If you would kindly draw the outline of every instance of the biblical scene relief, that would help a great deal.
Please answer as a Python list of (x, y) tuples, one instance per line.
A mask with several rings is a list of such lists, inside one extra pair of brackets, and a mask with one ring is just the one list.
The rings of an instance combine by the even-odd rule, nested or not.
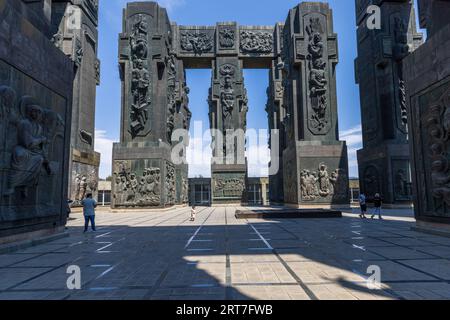
[(115, 192), (115, 202), (117, 206), (131, 207), (150, 206), (161, 206), (161, 170), (158, 168), (144, 168), (141, 173), (132, 171), (127, 162), (120, 162), (120, 161), (115, 164), (116, 171), (114, 173), (113, 180)]
[(322, 162), (317, 170), (302, 170), (300, 174), (300, 188), (303, 201), (314, 201), (320, 198), (332, 197), (337, 200), (345, 200), (348, 196), (348, 176), (346, 170), (341, 169), (337, 169), (331, 172), (325, 164)]
[(16, 202), (25, 205), (35, 205), (41, 203), (50, 208), (54, 203), (49, 199), (57, 187), (56, 184), (60, 183), (61, 158), (62, 146), (64, 139), (65, 126), (63, 118), (47, 106), (43, 106), (33, 97), (27, 95), (19, 97), (15, 90), (8, 86), (0, 85), (0, 144), (1, 158), (2, 202), (7, 203)]

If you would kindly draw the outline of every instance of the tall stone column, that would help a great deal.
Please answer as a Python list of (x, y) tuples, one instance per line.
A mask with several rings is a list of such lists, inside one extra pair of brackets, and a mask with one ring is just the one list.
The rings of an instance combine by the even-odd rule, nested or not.
[[(283, 62), (281, 55), (282, 51), (281, 45), (283, 40), (282, 36), (284, 25), (278, 23), (275, 29), (275, 49), (277, 58), (273, 60), (269, 73), (269, 86), (267, 90), (268, 102), (267, 100), (266, 111), (268, 115), (269, 141), (269, 146), (272, 157), (270, 165), (275, 171), (269, 173), (270, 202), (274, 204), (282, 204), (284, 200), (283, 165), (282, 160), (283, 152), (286, 147), (285, 125), (284, 120), (286, 117), (286, 110), (284, 102), (284, 86), (283, 71), (280, 67)], [(272, 158), (277, 156), (277, 159)]]
[(144, 208), (171, 206), (181, 201), (181, 193), (176, 190), (183, 184), (176, 180), (178, 168), (178, 178), (187, 177), (187, 168), (177, 167), (172, 158), (172, 135), (179, 126), (188, 127), (190, 112), (187, 106), (187, 91), (184, 80), (184, 69), (173, 48), (172, 28), (166, 11), (154, 2), (137, 2), (128, 4), (124, 12), (123, 32), (120, 36), (119, 51), (120, 74), (122, 83), (122, 109), (120, 142), (113, 146), (113, 162), (112, 207), (117, 208)]
[(356, 0), (357, 14), (358, 57), (355, 62), (356, 70), (356, 81), (359, 85), (360, 90), (363, 142), (363, 149), (358, 151), (358, 159), (361, 190), (370, 198), (377, 193), (381, 194), (386, 204), (410, 204), (412, 200), (412, 188), (408, 139), (408, 122), (405, 91), (405, 82), (402, 62), (403, 58), (422, 44), (422, 35), (417, 33), (413, 1), (408, 0), (402, 1), (375, 1), (381, 7), (381, 30), (370, 30), (367, 26), (367, 7), (362, 0)]
[(218, 56), (213, 62), (213, 76), (209, 99), (210, 111), (210, 125), (213, 133), (212, 184), (212, 203), (220, 205), (227, 204), (238, 204), (246, 202), (247, 162), (245, 156), (245, 145), (246, 117), (248, 109), (248, 103), (247, 94), (244, 84), (242, 61), (237, 56), (233, 57)]
[[(175, 91), (172, 92), (175, 108), (174, 121), (174, 129), (181, 133), (185, 132), (179, 140), (172, 142), (172, 144), (182, 142), (187, 147), (189, 143), (187, 133), (189, 132), (192, 113), (189, 107), (189, 94), (190, 90), (186, 83), (186, 78), (184, 64), (182, 60), (175, 59), (173, 54), (170, 59), (174, 59), (175, 73)], [(188, 190), (189, 186), (188, 175), (189, 171), (188, 164), (186, 162), (176, 165), (176, 188), (177, 192), (176, 197), (176, 203), (182, 205), (189, 205), (189, 197)], [(186, 157), (185, 150), (184, 148), (178, 153), (182, 153), (181, 156)]]
[(286, 148), (283, 153), (284, 191), (285, 203), (292, 206), (299, 207), (349, 205), (347, 148), (345, 142), (339, 141), (336, 93), (336, 65), (338, 61), (337, 35), (333, 31), (332, 12), (327, 3), (302, 3), (290, 11), (284, 27), (283, 62), (281, 66), (285, 80), (284, 103), (286, 107)]
[(69, 198), (75, 201), (75, 205), (79, 205), (87, 193), (92, 193), (97, 199), (99, 174), (100, 154), (94, 151), (95, 131), (96, 86), (100, 84), (100, 62), (98, 58), (98, 0), (79, 0), (63, 1), (53, 0), (52, 7), (52, 21), (53, 35), (52, 40), (55, 45), (73, 60), (75, 67), (75, 74), (73, 91), (72, 114), (71, 153), (69, 188)]
[(443, 232), (450, 235), (450, 186), (449, 145), (450, 127), (449, 122), (450, 114), (450, 53), (450, 0), (424, 0), (419, 2), (421, 27), (427, 28), (427, 39), (425, 43), (404, 59), (404, 66), (406, 85), (406, 100), (408, 104), (409, 117), (410, 145), (412, 164), (415, 214), (418, 228), (428, 232)]

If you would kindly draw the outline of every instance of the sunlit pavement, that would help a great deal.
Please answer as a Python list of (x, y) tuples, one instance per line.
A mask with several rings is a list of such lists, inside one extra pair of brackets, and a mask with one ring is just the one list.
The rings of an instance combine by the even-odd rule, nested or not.
[[(179, 208), (164, 212), (137, 212), (115, 213), (100, 211), (97, 215), (98, 231), (83, 234), (83, 220), (81, 214), (73, 214), (69, 226), (70, 237), (10, 254), (0, 255), (0, 299), (198, 299), (202, 300), (225, 299), (450, 299), (450, 239), (411, 231), (414, 221), (411, 210), (385, 210), (385, 220), (360, 220), (356, 212), (346, 213), (342, 219), (256, 220), (236, 220), (234, 216), (236, 208), (200, 208), (195, 222), (189, 222), (189, 208)], [(69, 290), (67, 268), (74, 265), (81, 269), (81, 290)], [(381, 289), (369, 289), (367, 279), (378, 266), (381, 272)]]

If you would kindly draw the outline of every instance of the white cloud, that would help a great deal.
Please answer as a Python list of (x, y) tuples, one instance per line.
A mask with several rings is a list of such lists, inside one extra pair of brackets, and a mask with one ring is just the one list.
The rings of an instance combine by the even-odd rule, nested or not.
[(210, 145), (211, 140), (200, 138), (191, 138), (190, 143), (187, 149), (187, 158), (189, 165), (189, 177), (211, 177), (211, 163), (212, 151)]
[(362, 148), (362, 129), (361, 125), (359, 125), (354, 127), (347, 130), (341, 131), (340, 134), (341, 140), (347, 141), (349, 164), (350, 176), (354, 177), (358, 177), (357, 149), (358, 150)]
[(100, 168), (99, 172), (100, 178), (106, 178), (111, 175), (112, 169), (112, 152), (113, 144), (115, 141), (107, 137), (106, 131), (102, 130), (95, 130), (95, 150), (101, 154), (101, 159)]
[[(190, 143), (187, 149), (187, 160), (189, 164), (189, 177), (211, 177), (211, 164), (212, 150), (210, 145), (211, 143), (211, 139), (209, 131), (204, 131), (202, 136), (201, 134), (190, 139)], [(269, 172), (268, 167), (270, 160), (270, 151), (267, 142), (267, 136), (261, 131), (256, 139), (249, 138), (246, 153), (248, 164), (248, 173), (250, 177), (267, 177)]]
[(269, 173), (270, 151), (267, 144), (261, 144), (259, 145), (249, 145), (247, 149), (246, 154), (248, 161), (248, 173), (249, 177), (268, 177)]

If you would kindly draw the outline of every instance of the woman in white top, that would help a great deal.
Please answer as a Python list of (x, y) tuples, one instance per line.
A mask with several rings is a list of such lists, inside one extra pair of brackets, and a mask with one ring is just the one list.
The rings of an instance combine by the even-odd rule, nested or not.
[(195, 221), (196, 215), (196, 208), (194, 205), (191, 210), (191, 217), (190, 221)]

